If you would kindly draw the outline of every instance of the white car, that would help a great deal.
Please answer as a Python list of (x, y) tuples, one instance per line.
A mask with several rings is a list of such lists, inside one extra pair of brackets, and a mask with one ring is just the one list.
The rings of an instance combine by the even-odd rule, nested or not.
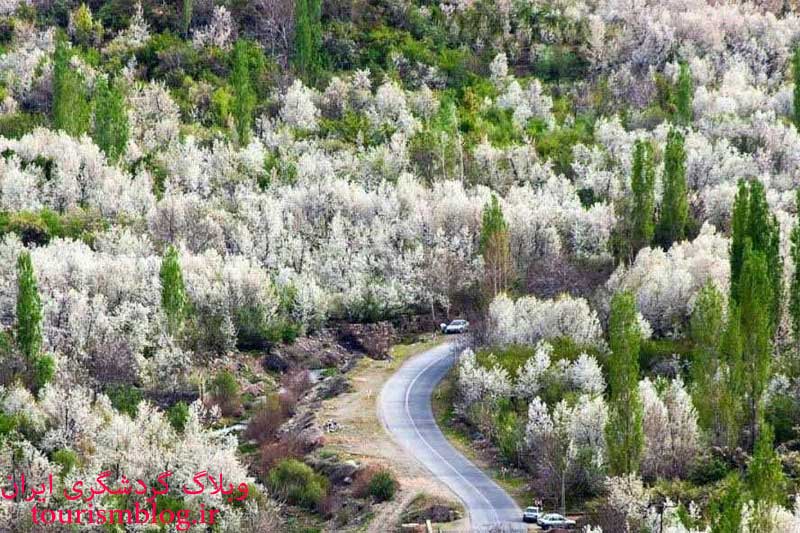
[(440, 328), (441, 332), (445, 334), (456, 333), (465, 333), (468, 329), (469, 324), (466, 320), (460, 319), (456, 319), (447, 324), (444, 323), (440, 324)]
[(576, 522), (556, 513), (547, 513), (549, 514), (540, 515), (537, 524), (544, 530), (548, 530), (552, 528), (571, 529), (576, 526)]
[(524, 510), (523, 515), (523, 522), (528, 523), (537, 523), (538, 519), (540, 515), (540, 511), (539, 507), (529, 506)]

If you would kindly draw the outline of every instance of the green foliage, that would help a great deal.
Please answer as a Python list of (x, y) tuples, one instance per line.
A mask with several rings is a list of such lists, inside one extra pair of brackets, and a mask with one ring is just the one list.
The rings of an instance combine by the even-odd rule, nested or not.
[(766, 262), (763, 254), (752, 251), (748, 247), (745, 251), (745, 259), (739, 286), (739, 291), (741, 331), (746, 332), (743, 339), (742, 361), (743, 365), (746, 407), (745, 414), (750, 432), (750, 444), (753, 445), (753, 438), (758, 432), (758, 426), (762, 418), (763, 398), (771, 373), (772, 345), (770, 327), (770, 305), (772, 297)]
[(612, 297), (609, 323), (609, 344), (612, 352), (608, 362), (609, 396), (609, 416), (606, 428), (606, 437), (608, 445), (608, 463), (610, 472), (615, 476), (637, 472), (644, 445), (644, 437), (642, 424), (643, 410), (638, 390), (639, 372), (638, 360), (641, 338), (634, 298), (630, 292), (619, 292)]
[(504, 218), (497, 196), (493, 194), (489, 203), (484, 208), (482, 216), (482, 222), (480, 238), (480, 248), (483, 253), (487, 248), (491, 240), (496, 234), (506, 232), (508, 228), (507, 223)]
[(554, 171), (564, 174), (569, 177), (575, 176), (572, 165), (574, 159), (573, 152), (573, 147), (579, 143), (589, 146), (594, 143), (593, 126), (590, 120), (585, 117), (577, 117), (574, 123), (570, 127), (562, 126), (552, 130), (531, 131), (537, 153), (544, 159), (550, 159), (553, 163)]
[(21, 211), (17, 212), (0, 212), (0, 236), (10, 233), (16, 234), (24, 244), (46, 245), (54, 237), (78, 239), (90, 243), (94, 237), (94, 233), (103, 229), (107, 226), (98, 213), (92, 213), (78, 209), (62, 214), (47, 209), (36, 212)]
[(734, 203), (730, 256), (731, 272), (731, 299), (738, 303), (742, 302), (739, 286), (748, 249), (763, 256), (767, 268), (771, 295), (767, 305), (770, 322), (770, 336), (776, 331), (780, 317), (783, 288), (783, 266), (780, 254), (780, 242), (779, 225), (775, 216), (771, 214), (766, 198), (766, 192), (762, 183), (754, 179), (748, 186), (745, 182), (741, 181)]
[(102, 39), (103, 31), (103, 27), (101, 21), (95, 21), (90, 10), (86, 4), (82, 4), (71, 13), (71, 26), (74, 39), (79, 44), (86, 47), (96, 44)]
[(322, 36), (321, 15), (321, 0), (295, 0), (295, 22), (294, 65), (302, 76), (308, 81), (315, 78), (321, 65)]
[(372, 476), (368, 484), (367, 489), (368, 494), (372, 496), (376, 502), (383, 502), (392, 500), (398, 488), (398, 483), (391, 471), (387, 470), (380, 470)]
[(685, 170), (686, 154), (684, 146), (684, 135), (673, 128), (668, 134), (665, 155), (663, 183), (663, 193), (660, 216), (656, 232), (657, 240), (664, 248), (668, 248), (675, 242), (685, 238), (688, 219), (688, 203)]
[(769, 424), (762, 424), (756, 443), (754, 453), (747, 472), (746, 479), (747, 486), (754, 505), (753, 510), (753, 517), (754, 523), (759, 524), (768, 532), (773, 506), (785, 504), (786, 493), (785, 489), (786, 481), (783, 473), (780, 459), (773, 447), (773, 432)]
[[(800, 223), (796, 223), (791, 232), (790, 238), (791, 246), (790, 257), (794, 268), (790, 284), (789, 313), (791, 320), (792, 331), (795, 344), (795, 349), (800, 356)], [(800, 189), (797, 192), (796, 205), (800, 213)], [(799, 57), (797, 50), (794, 57)]]
[(26, 250), (20, 253), (17, 262), (17, 290), (16, 313), (16, 345), (27, 361), (34, 362), (39, 356), (42, 343), (42, 306), (38, 290), (37, 280), (33, 268), (30, 252)]
[(252, 87), (249, 60), (248, 45), (242, 40), (236, 42), (233, 55), (234, 59), (233, 70), (231, 76), (231, 84), (233, 88), (233, 94), (232, 111), (236, 127), (236, 137), (240, 146), (249, 145), (254, 110), (256, 103), (256, 95)]
[(292, 459), (284, 459), (270, 470), (267, 480), (267, 485), (273, 493), (283, 498), (289, 503), (313, 510), (321, 503), (327, 492), (328, 482), (326, 478), (317, 474), (308, 466), (299, 461)]
[(633, 202), (631, 214), (631, 235), (632, 257), (641, 249), (650, 245), (654, 235), (655, 199), (654, 189), (655, 185), (655, 173), (652, 147), (648, 141), (637, 140), (635, 144), (631, 185), (633, 197)]
[(214, 402), (218, 404), (223, 414), (229, 416), (238, 412), (241, 406), (240, 387), (234, 375), (229, 370), (224, 370), (216, 374), (209, 386), (209, 392)]
[(691, 336), (694, 343), (692, 371), (692, 394), (700, 425), (705, 431), (714, 432), (717, 428), (716, 423), (719, 412), (718, 395), (720, 388), (716, 380), (721, 365), (719, 347), (719, 332), (724, 330), (723, 298), (713, 282), (709, 280), (697, 294), (690, 323)]
[(691, 70), (686, 62), (681, 62), (679, 75), (675, 95), (675, 121), (681, 125), (687, 125), (692, 122), (693, 112), (692, 105), (694, 89), (694, 85)]
[(11, 139), (18, 139), (31, 132), (36, 128), (41, 126), (45, 123), (42, 115), (23, 112), (19, 112), (0, 115), (0, 137), (5, 137)]
[(192, 20), (193, 8), (193, 0), (183, 0), (182, 17), (182, 32), (184, 36), (188, 37), (191, 24)]
[(64, 448), (54, 451), (52, 457), (52, 461), (62, 467), (59, 476), (62, 480), (78, 465), (78, 455), (72, 450)]
[(172, 334), (176, 334), (181, 329), (188, 310), (187, 298), (182, 273), (180, 266), (178, 253), (174, 246), (170, 245), (163, 258), (160, 270), (161, 292), (161, 298), (162, 308), (166, 316), (169, 330)]
[(711, 533), (740, 533), (742, 530), (742, 512), (746, 497), (743, 485), (737, 474), (733, 474), (727, 479), (725, 484), (719, 495), (710, 502), (709, 508)]
[(70, 60), (71, 54), (66, 39), (60, 35), (57, 40), (53, 63), (53, 127), (58, 130), (62, 130), (73, 136), (79, 136), (84, 133), (88, 132), (91, 113), (91, 108), (86, 89), (79, 73), (71, 67)]
[(34, 393), (40, 390), (53, 379), (56, 369), (56, 363), (54, 358), (50, 355), (43, 355), (38, 357), (34, 360), (33, 367), (31, 387)]
[(170, 423), (175, 430), (181, 432), (185, 429), (185, 425), (189, 417), (189, 407), (184, 401), (180, 401), (170, 407), (167, 413), (167, 417)]
[(120, 87), (108, 79), (101, 79), (97, 81), (94, 109), (95, 107), (93, 138), (98, 146), (106, 155), (110, 161), (116, 162), (126, 149), (129, 135), (129, 124), (124, 95)]
[(792, 75), (794, 83), (793, 96), (793, 114), (792, 118), (796, 128), (800, 129), (800, 47), (796, 47), (792, 57)]
[(108, 389), (107, 394), (112, 404), (112, 406), (122, 413), (128, 414), (132, 419), (136, 416), (138, 409), (138, 404), (142, 401), (143, 397), (141, 390), (135, 387), (128, 385), (121, 384), (113, 386)]

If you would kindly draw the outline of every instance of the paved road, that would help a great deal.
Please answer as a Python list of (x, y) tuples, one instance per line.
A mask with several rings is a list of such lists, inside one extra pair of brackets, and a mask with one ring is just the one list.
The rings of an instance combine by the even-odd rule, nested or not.
[(469, 514), (472, 531), (527, 531), (521, 520), (521, 510), (507, 493), (449, 444), (434, 420), (430, 400), (433, 389), (446, 374), (455, 361), (456, 351), (454, 343), (448, 343), (422, 353), (408, 360), (385, 384), (378, 400), (379, 416), (392, 437), (421, 462), (436, 477), (448, 485), (463, 502)]

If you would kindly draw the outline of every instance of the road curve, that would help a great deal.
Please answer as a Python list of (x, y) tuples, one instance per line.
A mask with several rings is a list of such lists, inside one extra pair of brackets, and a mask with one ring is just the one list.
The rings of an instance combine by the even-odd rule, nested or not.
[(405, 362), (383, 387), (378, 400), (379, 416), (385, 428), (396, 441), (415, 457), (437, 478), (445, 483), (463, 502), (470, 518), (471, 531), (527, 531), (521, 520), (521, 510), (511, 497), (485, 474), (450, 445), (436, 424), (431, 407), (431, 394), (436, 386), (446, 374), (455, 361), (456, 348), (454, 343), (447, 343), (417, 355)]

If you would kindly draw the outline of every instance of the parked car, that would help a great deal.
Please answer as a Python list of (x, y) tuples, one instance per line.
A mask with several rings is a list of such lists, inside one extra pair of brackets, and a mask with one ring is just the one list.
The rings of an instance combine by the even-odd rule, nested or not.
[(469, 324), (468, 321), (461, 319), (457, 319), (452, 321), (448, 324), (442, 323), (440, 326), (441, 332), (445, 334), (456, 333), (465, 333), (468, 329)]
[(540, 515), (540, 511), (539, 507), (533, 506), (529, 506), (524, 510), (523, 515), (523, 522), (530, 523), (537, 523), (538, 519)]
[(540, 515), (537, 524), (544, 530), (548, 530), (552, 528), (571, 529), (575, 527), (576, 523), (575, 521), (568, 519), (561, 515), (554, 513), (547, 513), (549, 514)]

